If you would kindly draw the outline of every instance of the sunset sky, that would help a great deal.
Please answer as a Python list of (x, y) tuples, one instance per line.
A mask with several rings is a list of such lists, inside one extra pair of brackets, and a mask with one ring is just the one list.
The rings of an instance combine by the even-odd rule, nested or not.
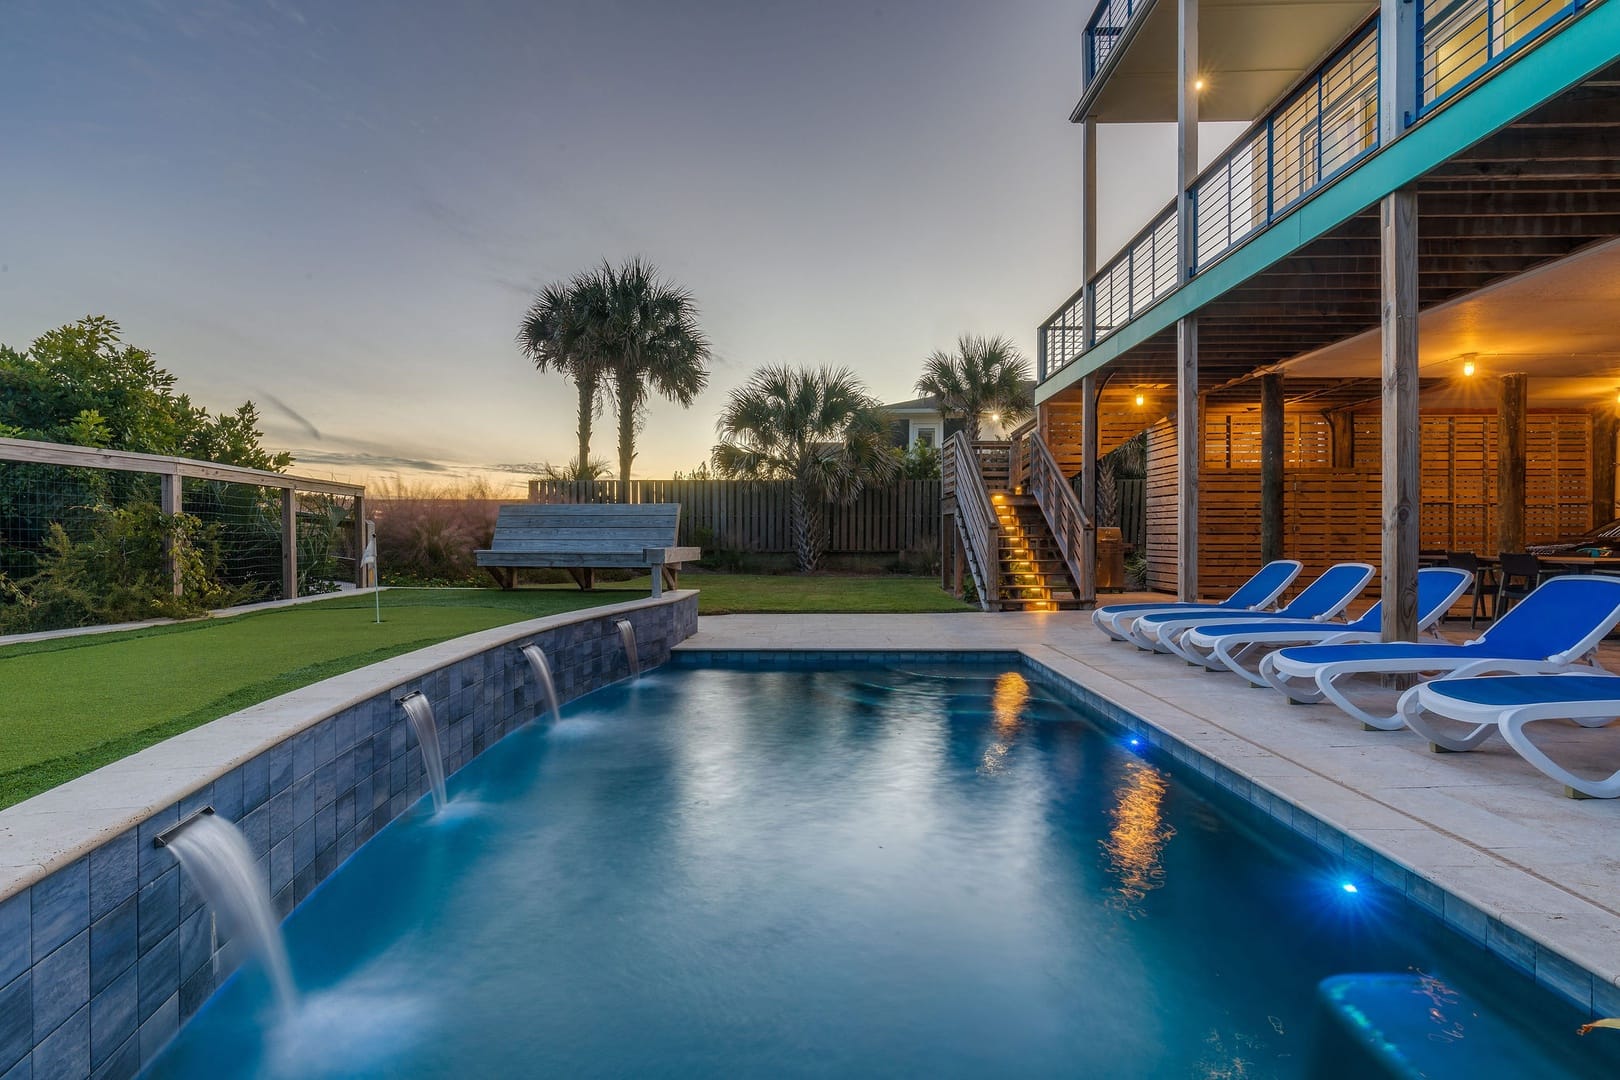
[[(118, 0), (102, 3), (7, 0), (0, 125), (0, 341), (20, 347), (46, 329), (93, 312), (112, 316), (202, 403), (221, 409), (249, 397), (261, 404), (269, 443), (294, 449), (301, 471), (357, 479), (451, 479), (516, 463), (567, 460), (573, 449), (573, 389), (561, 377), (535, 374), (512, 341), (534, 289), (599, 261), (642, 254), (695, 294), (716, 353), (710, 388), (690, 411), (655, 403), (639, 445), (638, 476), (690, 469), (706, 457), (724, 395), (761, 363), (848, 364), (886, 401), (908, 398), (922, 357), (964, 332), (1009, 334), (1033, 357), (1035, 325), (1079, 283), (1079, 135), (1065, 120), (1078, 95), (1081, 32), (1090, 4), (1068, 0), (972, 0), (657, 2), (306, 3), (301, 0)], [(1100, 241), (1106, 253), (1135, 231), (1171, 196), (1173, 161), (1168, 131), (1108, 131)], [(595, 455), (616, 460), (612, 417), (601, 420)]]

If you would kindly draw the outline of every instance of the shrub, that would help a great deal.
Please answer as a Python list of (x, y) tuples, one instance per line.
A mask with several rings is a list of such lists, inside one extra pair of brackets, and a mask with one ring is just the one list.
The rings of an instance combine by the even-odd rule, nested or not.
[(379, 568), (385, 583), (481, 584), (487, 580), (484, 572), (476, 566), (475, 551), (490, 546), (501, 500), (488, 482), (477, 480), (455, 487), (410, 486), (397, 482), (372, 497)]
[[(152, 503), (138, 503), (119, 508), (97, 510), (87, 538), (74, 542), (58, 522), (51, 525), (37, 572), (17, 582), (0, 579), (7, 603), (0, 611), (0, 633), (18, 633), (98, 624), (185, 617), (243, 601), (243, 593), (218, 583), (219, 553), (216, 531), (189, 514), (165, 515)], [(166, 542), (172, 546), (182, 588), (178, 597), (164, 558)]]

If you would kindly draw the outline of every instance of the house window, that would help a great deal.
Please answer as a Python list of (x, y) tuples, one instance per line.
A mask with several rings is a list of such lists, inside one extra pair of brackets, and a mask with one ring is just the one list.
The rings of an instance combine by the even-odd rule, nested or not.
[(920, 426), (913, 423), (912, 432), (912, 446), (921, 445), (931, 448), (937, 447), (939, 443), (939, 432), (937, 426)]

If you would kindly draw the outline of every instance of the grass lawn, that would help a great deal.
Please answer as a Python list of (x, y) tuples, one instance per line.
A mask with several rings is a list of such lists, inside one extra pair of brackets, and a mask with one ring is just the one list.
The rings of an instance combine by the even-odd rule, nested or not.
[[(383, 594), (383, 624), (373, 623), (371, 596), (347, 597), (235, 617), (0, 647), (0, 807), (9, 805), (180, 732), (277, 695), (380, 660), (490, 627), (647, 595), (646, 578), (583, 593), (569, 585), (500, 590), (399, 590)], [(703, 590), (699, 609), (706, 614), (746, 611), (967, 611), (928, 579), (690, 574), (681, 583)]]

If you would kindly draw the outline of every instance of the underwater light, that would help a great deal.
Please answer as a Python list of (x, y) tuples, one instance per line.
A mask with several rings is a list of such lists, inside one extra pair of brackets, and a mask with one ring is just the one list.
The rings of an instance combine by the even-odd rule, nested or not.
[(1341, 882), (1341, 887), (1342, 891), (1348, 894), (1355, 894), (1359, 893), (1359, 889), (1355, 883), (1349, 881)]
[(1132, 736), (1129, 740), (1129, 745), (1133, 747), (1137, 747), (1141, 745), (1141, 738)]

